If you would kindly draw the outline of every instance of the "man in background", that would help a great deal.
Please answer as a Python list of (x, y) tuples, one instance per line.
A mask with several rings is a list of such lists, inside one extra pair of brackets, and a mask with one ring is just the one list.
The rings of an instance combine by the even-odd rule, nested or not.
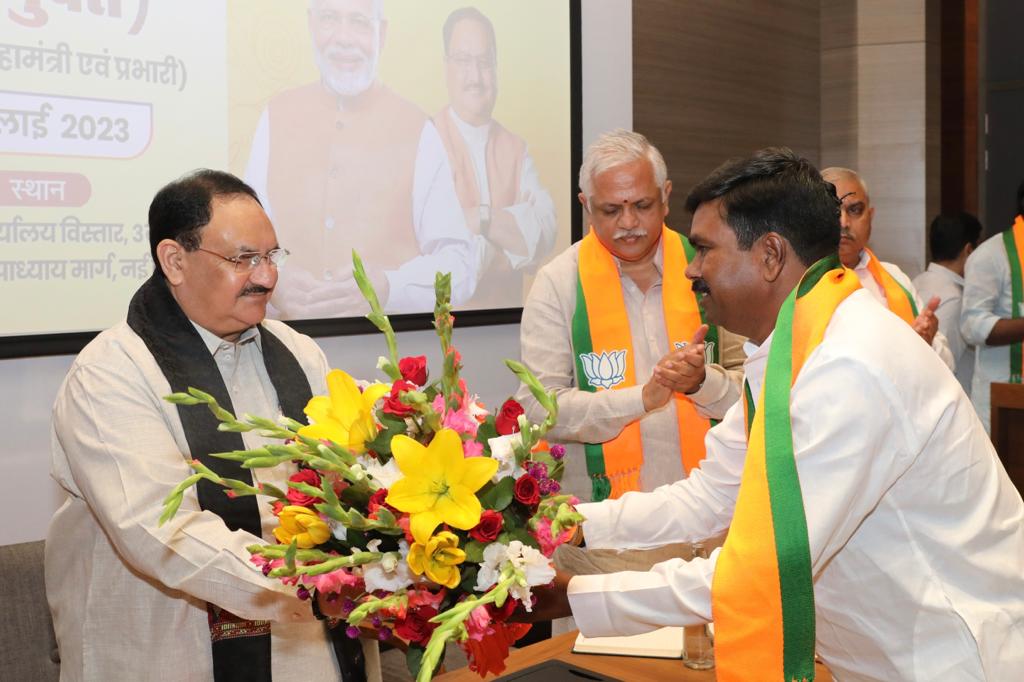
[[(704, 456), (704, 438), (712, 419), (720, 419), (739, 396), (740, 373), (732, 370), (742, 364), (741, 340), (716, 326), (709, 335), (697, 297), (682, 273), (694, 252), (684, 236), (665, 227), (672, 187), (662, 155), (642, 134), (618, 129), (600, 136), (587, 150), (579, 174), (579, 200), (585, 208), (589, 234), (541, 268), (525, 303), (521, 326), (521, 358), (547, 389), (556, 391), (559, 408), (558, 423), (548, 434), (551, 439), (575, 444), (566, 459), (564, 489), (584, 499), (614, 498), (629, 490), (649, 490), (685, 477)], [(540, 421), (543, 411), (524, 386), (516, 394), (532, 421)]]
[(447, 156), (437, 131), (424, 112), (378, 80), (379, 60), (388, 25), (382, 14), (382, 0), (309, 0), (308, 23), (320, 77), (319, 81), (283, 92), (270, 99), (254, 135), (246, 176), (258, 193), (281, 234), (297, 251), (273, 302), (283, 319), (362, 315), (366, 306), (352, 276), (352, 249), (361, 256), (382, 303), (388, 312), (423, 312), (433, 309), (433, 285), (436, 272), (452, 272), (452, 301), (459, 306), (471, 298), (479, 278), (484, 249), (483, 238), (468, 231), (455, 191)]
[(960, 325), (965, 339), (976, 347), (977, 359), (972, 383), (971, 398), (986, 428), (990, 430), (990, 391), (992, 382), (1021, 383), (1024, 333), (1024, 285), (1021, 278), (1024, 267), (1024, 181), (1016, 192), (1018, 215), (1010, 228), (986, 240), (968, 258), (965, 267), (965, 281)]
[(492, 308), (518, 304), (523, 286), (523, 272), (531, 270), (547, 256), (554, 242), (557, 225), (554, 202), (541, 182), (524, 140), (506, 129), (492, 117), (498, 91), (496, 37), (492, 22), (475, 7), (466, 7), (451, 12), (444, 24), (445, 73), (449, 102), (433, 119), (447, 151), (454, 176), (455, 187), (470, 230), (486, 238), (485, 272), (468, 307)]
[(933, 298), (924, 306), (909, 277), (896, 264), (880, 261), (868, 247), (871, 234), (874, 211), (865, 182), (855, 171), (846, 168), (832, 167), (821, 171), (822, 178), (835, 185), (841, 204), (841, 237), (838, 251), (843, 265), (854, 270), (863, 287), (873, 294), (877, 300), (907, 322), (936, 352), (951, 371), (955, 371), (954, 359), (945, 336), (939, 331), (937, 319), (934, 312), (940, 301)]
[(53, 411), (51, 474), (68, 496), (51, 521), (46, 543), (46, 589), (61, 657), (61, 679), (69, 681), (170, 679), (195, 682), (223, 679), (363, 682), (381, 679), (376, 643), (348, 639), (342, 626), (328, 629), (290, 587), (264, 577), (251, 563), (247, 545), (265, 543), (278, 523), (269, 506), (251, 497), (228, 497), (220, 487), (205, 481), (187, 489), (177, 515), (159, 526), (164, 498), (192, 472), (188, 463), (195, 458), (223, 477), (284, 488), (295, 467), (250, 470), (210, 454), (261, 447), (268, 442), (254, 432), (236, 434), (218, 431), (218, 420), (202, 406), (174, 406), (163, 397), (195, 386), (213, 395), (222, 407), (234, 413), (299, 418), (312, 394), (326, 394), (327, 361), (316, 343), (279, 322), (263, 318), (287, 254), (252, 189), (233, 175), (203, 169), (166, 185), (153, 199), (149, 212), (150, 243), (156, 271), (133, 297), (125, 321), (100, 334), (77, 357), (59, 391)]
[(935, 312), (939, 325), (939, 330), (946, 338), (955, 362), (957, 378), (966, 393), (970, 394), (974, 365), (974, 347), (966, 342), (960, 330), (960, 320), (964, 281), (964, 267), (968, 257), (978, 245), (982, 227), (976, 217), (967, 213), (937, 215), (929, 227), (929, 243), (932, 260), (926, 271), (913, 278), (913, 284), (923, 300), (940, 299), (940, 303)]

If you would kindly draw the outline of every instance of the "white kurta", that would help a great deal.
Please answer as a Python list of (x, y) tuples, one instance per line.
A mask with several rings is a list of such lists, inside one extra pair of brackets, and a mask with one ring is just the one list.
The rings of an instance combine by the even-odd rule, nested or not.
[[(175, 405), (162, 400), (172, 389), (142, 340), (123, 322), (98, 336), (76, 359), (58, 395), (53, 415), (52, 476), (69, 496), (51, 522), (46, 543), (46, 587), (61, 655), (61, 680), (70, 681), (167, 679), (201, 682), (212, 680), (212, 657), (206, 606), (208, 600), (246, 619), (271, 619), (273, 679), (300, 682), (338, 680), (337, 662), (322, 623), (312, 617), (309, 603), (297, 600), (294, 589), (266, 578), (250, 563), (246, 545), (267, 542), (243, 531), (231, 532), (213, 512), (200, 511), (194, 487), (187, 491), (178, 514), (161, 528), (157, 524), (164, 497), (191, 473), (186, 458), (189, 451)], [(264, 365), (255, 328), (237, 343), (228, 343), (203, 330), (201, 334), (223, 375), (237, 415), (247, 412), (274, 419), (281, 411)], [(327, 360), (313, 341), (277, 321), (266, 321), (266, 326), (291, 350), (302, 367), (315, 395), (326, 393)], [(254, 470), (255, 479), (282, 487), (291, 470)], [(380, 677), (376, 643), (365, 643), (369, 679)], [(265, 539), (277, 524), (268, 505), (260, 504)], [(247, 447), (258, 447), (263, 441), (252, 432), (242, 435)]]
[[(876, 282), (867, 267), (869, 259), (866, 251), (862, 251), (860, 260), (854, 270), (863, 288), (870, 292), (882, 305), (888, 307), (885, 293), (880, 284)], [(919, 312), (924, 310), (924, 304), (928, 302), (922, 300), (910, 279), (899, 267), (891, 263), (879, 261), (882, 267), (910, 293)], [(956, 371), (956, 364), (947, 339), (940, 329), (935, 335), (931, 345), (934, 350), (951, 371)]]
[(974, 364), (974, 347), (966, 341), (960, 329), (960, 319), (964, 285), (963, 277), (943, 266), (933, 262), (928, 265), (928, 269), (913, 279), (913, 283), (921, 299), (927, 301), (936, 295), (942, 300), (935, 312), (939, 324), (939, 331), (943, 333), (947, 341), (956, 366), (955, 375), (966, 393), (970, 395)]
[[(495, 207), (509, 213), (514, 219), (527, 251), (522, 255), (503, 250), (502, 252), (514, 270), (531, 269), (548, 254), (555, 241), (557, 229), (557, 219), (555, 206), (550, 194), (542, 184), (530, 154), (524, 152), (518, 183), (518, 193), (512, 205)], [(491, 205), (486, 159), (487, 145), (490, 132), (490, 122), (480, 126), (474, 126), (462, 120), (450, 106), (447, 111), (464, 141), (473, 165), (480, 205)]]
[(1009, 262), (1001, 233), (983, 242), (969, 257), (965, 266), (965, 281), (960, 326), (965, 339), (976, 347), (975, 368), (971, 389), (971, 398), (986, 428), (990, 429), (990, 387), (992, 382), (1005, 382), (1009, 380), (1010, 370), (1010, 345), (992, 346), (986, 345), (986, 341), (997, 321), (1012, 318), (1012, 294)]
[[(648, 490), (685, 477), (680, 456), (677, 417), (673, 400), (663, 407), (646, 414), (641, 391), (659, 360), (672, 349), (665, 326), (660, 278), (644, 294), (628, 276), (621, 279), (634, 354), (632, 358), (637, 385), (629, 388), (588, 392), (577, 388), (574, 372), (574, 351), (572, 347), (572, 319), (575, 312), (579, 246), (576, 242), (540, 270), (524, 305), (521, 327), (521, 358), (547, 389), (556, 391), (559, 410), (557, 425), (547, 433), (551, 440), (568, 443), (563, 489), (589, 501), (592, 492), (581, 442), (605, 442), (616, 437), (627, 424), (639, 420), (645, 456), (640, 474), (641, 489)], [(722, 365), (707, 365), (704, 385), (689, 397), (701, 414), (718, 419), (738, 400), (742, 373), (738, 371), (743, 362), (742, 339), (719, 328)], [(531, 421), (537, 423), (543, 418), (543, 411), (526, 388), (521, 386), (515, 398), (524, 406)], [(654, 261), (660, 273), (663, 259), (660, 244)]]
[[(838, 307), (822, 342), (809, 356), (791, 392), (791, 408), (794, 449), (807, 520), (815, 588), (817, 650), (838, 680), (1020, 680), (1024, 672), (1024, 505), (1001, 465), (969, 401), (940, 360), (902, 320), (882, 310), (867, 292), (857, 291)], [(628, 493), (618, 500), (581, 505), (587, 547), (647, 547), (711, 535), (729, 526), (740, 482), (746, 447), (743, 408), (738, 404), (707, 437), (709, 457), (690, 478), (648, 493)], [(568, 593), (576, 621), (587, 636), (637, 633), (666, 625), (695, 624), (711, 620), (710, 587), (719, 551), (706, 560), (663, 562), (649, 572), (573, 577)], [(760, 393), (771, 337), (749, 357), (744, 370), (755, 395)]]

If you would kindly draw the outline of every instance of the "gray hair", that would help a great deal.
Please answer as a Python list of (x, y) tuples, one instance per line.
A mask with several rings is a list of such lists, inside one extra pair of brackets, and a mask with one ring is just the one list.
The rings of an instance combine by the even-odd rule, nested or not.
[(822, 170), (821, 175), (824, 180), (831, 182), (835, 179), (846, 179), (855, 181), (860, 184), (867, 202), (870, 203), (870, 197), (867, 183), (857, 172), (851, 169), (843, 167), (830, 167)]
[[(373, 10), (373, 14), (372, 19), (379, 20), (383, 19), (383, 0), (372, 0)], [(315, 9), (320, 2), (320, 0), (308, 0), (308, 7), (310, 10)]]
[(587, 149), (579, 172), (578, 180), (580, 189), (587, 200), (592, 196), (594, 179), (601, 173), (611, 168), (645, 158), (651, 163), (655, 181), (664, 196), (664, 187), (667, 180), (667, 168), (663, 157), (657, 148), (653, 146), (645, 136), (639, 133), (623, 129), (616, 129), (600, 135)]

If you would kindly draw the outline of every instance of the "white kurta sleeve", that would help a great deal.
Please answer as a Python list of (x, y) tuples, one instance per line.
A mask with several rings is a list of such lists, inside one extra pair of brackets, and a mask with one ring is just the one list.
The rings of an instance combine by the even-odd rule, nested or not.
[[(807, 521), (813, 574), (817, 575), (846, 543), (908, 464), (898, 453), (916, 452), (908, 425), (911, 421), (897, 388), (874, 371), (850, 360), (819, 357), (814, 367), (807, 366), (795, 385), (791, 405), (795, 455)], [(709, 457), (687, 480), (646, 493), (628, 493), (618, 500), (579, 506), (586, 519), (583, 527), (588, 547), (594, 542), (612, 544), (628, 539), (632, 533), (643, 539), (644, 546), (648, 537), (669, 537), (664, 527), (673, 528), (678, 539), (687, 539), (690, 528), (726, 512), (723, 502), (736, 499), (742, 460), (736, 449), (736, 425), (742, 426), (742, 409), (737, 407), (708, 435)], [(585, 636), (639, 633), (665, 625), (686, 625), (711, 619), (710, 583), (720, 552), (715, 551), (709, 560), (673, 560), (656, 565), (649, 573), (621, 573), (598, 576), (575, 576), (569, 583), (569, 597), (575, 619)], [(713, 436), (722, 428), (728, 441)], [(718, 510), (708, 511), (704, 506), (721, 504)], [(841, 391), (843, 400), (835, 400), (835, 391)], [(890, 407), (881, 413), (879, 406)]]
[[(532, 371), (547, 390), (555, 391), (559, 408), (558, 423), (547, 433), (551, 439), (582, 442), (604, 442), (615, 438), (626, 425), (645, 415), (641, 386), (591, 392), (581, 390), (575, 385), (571, 331), (564, 312), (569, 303), (560, 299), (566, 292), (560, 292), (546, 270), (542, 270), (534, 282), (524, 306), (521, 324), (521, 355), (523, 363)], [(546, 414), (525, 386), (521, 386), (515, 398), (524, 406), (530, 422), (539, 423)]]
[(506, 256), (514, 269), (528, 268), (550, 251), (554, 243), (557, 229), (555, 205), (549, 193), (542, 185), (531, 157), (527, 151), (525, 155), (519, 181), (519, 192), (515, 204), (503, 208), (513, 216), (528, 251), (525, 255), (518, 255), (505, 251)]
[(1010, 275), (1009, 266), (1001, 240), (989, 247), (990, 239), (969, 256), (965, 266), (965, 280), (960, 321), (960, 327), (964, 337), (968, 343), (980, 347), (984, 346), (995, 324), (1002, 318), (997, 312), (1004, 291), (1009, 291), (1010, 283)]
[(295, 621), (312, 619), (308, 606), (296, 600), (292, 591), (254, 571), (245, 546), (265, 541), (242, 531), (230, 531), (215, 513), (200, 510), (194, 487), (187, 491), (177, 516), (160, 528), (158, 522), (164, 497), (192, 472), (169, 430), (158, 397), (154, 396), (135, 367), (78, 366), (69, 377), (54, 407), (54, 437), (65, 455), (73, 486), (64, 485), (82, 496), (121, 557), (137, 572), (164, 586), (216, 604), (244, 618)]
[(394, 270), (386, 272), (390, 290), (386, 307), (389, 312), (407, 312), (432, 310), (435, 301), (434, 284), (436, 272), (451, 273), (451, 302), (457, 305), (469, 299), (475, 292), (485, 251), (485, 241), (482, 236), (472, 234), (465, 223), (465, 217), (458, 200), (447, 155), (440, 137), (432, 122), (427, 121), (422, 130), (416, 157), (413, 184), (413, 225), (421, 255), (409, 260)]

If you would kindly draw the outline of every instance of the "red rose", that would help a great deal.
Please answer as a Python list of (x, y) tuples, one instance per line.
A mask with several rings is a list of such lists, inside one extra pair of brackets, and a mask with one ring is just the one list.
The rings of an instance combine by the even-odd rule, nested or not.
[(416, 390), (417, 386), (405, 380), (396, 380), (392, 386), (390, 394), (384, 401), (382, 408), (383, 412), (402, 418), (412, 414), (416, 411), (415, 408), (402, 402), (399, 397), (402, 392), (407, 391)]
[(374, 492), (369, 499), (367, 505), (367, 509), (371, 518), (376, 518), (376, 514), (379, 508), (383, 507), (388, 509), (397, 516), (400, 513), (397, 509), (386, 503), (386, 498), (388, 494), (388, 489), (382, 488)]
[(536, 478), (528, 474), (523, 474), (516, 482), (514, 488), (514, 496), (516, 500), (525, 505), (530, 506), (537, 504), (540, 499), (540, 495), (539, 484)]
[(499, 435), (507, 435), (519, 432), (518, 417), (524, 413), (524, 408), (514, 399), (510, 398), (504, 402), (495, 420), (495, 426), (496, 430)]
[(428, 605), (423, 605), (407, 609), (405, 618), (396, 622), (395, 633), (401, 638), (411, 643), (425, 645), (430, 638), (433, 630), (439, 625), (428, 621), (438, 613), (437, 609)]
[(411, 356), (399, 359), (399, 370), (403, 379), (418, 386), (422, 386), (426, 384), (428, 372), (427, 371), (427, 361), (426, 356)]
[(469, 530), (469, 535), (476, 540), (487, 543), (492, 542), (496, 540), (503, 527), (503, 518), (501, 513), (493, 510), (484, 510), (481, 515), (479, 523), (473, 528)]
[[(309, 495), (298, 490), (289, 487), (286, 493), (287, 498), (292, 505), (311, 507), (316, 504), (324, 501), (321, 498)], [(302, 469), (288, 479), (295, 482), (304, 483), (317, 488), (321, 487), (321, 479), (318, 473), (311, 469)]]

